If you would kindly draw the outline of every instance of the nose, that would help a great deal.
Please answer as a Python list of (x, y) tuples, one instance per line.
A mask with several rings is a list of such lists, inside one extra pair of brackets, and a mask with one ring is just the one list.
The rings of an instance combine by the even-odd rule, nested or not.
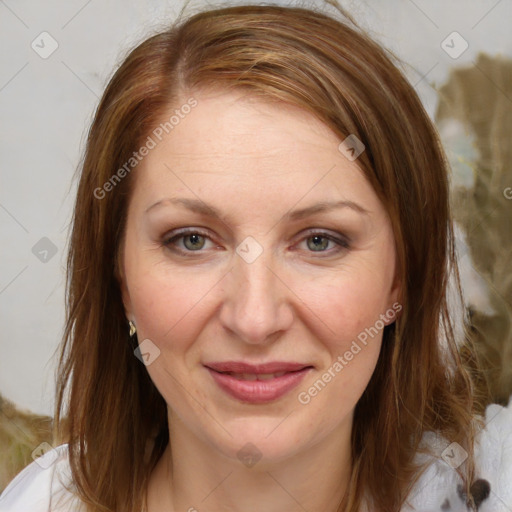
[(234, 257), (234, 265), (226, 277), (227, 281), (224, 290), (223, 304), (220, 313), (220, 320), (225, 329), (231, 332), (244, 342), (250, 344), (268, 344), (275, 340), (277, 333), (286, 331), (293, 323), (293, 313), (291, 303), (294, 294), (286, 284), (283, 272), (278, 270), (272, 263), (271, 258), (264, 252), (253, 262), (249, 263), (237, 254)]

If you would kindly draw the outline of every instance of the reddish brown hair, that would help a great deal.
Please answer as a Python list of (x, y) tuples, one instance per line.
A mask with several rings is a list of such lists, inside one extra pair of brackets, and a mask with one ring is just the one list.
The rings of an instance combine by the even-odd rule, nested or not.
[[(449, 205), (447, 166), (438, 136), (413, 88), (395, 66), (388, 53), (358, 29), (324, 14), (307, 9), (270, 6), (243, 6), (201, 12), (144, 41), (128, 55), (111, 80), (99, 104), (89, 135), (79, 182), (68, 261), (67, 320), (61, 356), (56, 414), (58, 424), (66, 413), (69, 426), (58, 433), (70, 442), (70, 462), (78, 493), (90, 510), (140, 512), (148, 477), (168, 442), (166, 404), (147, 375), (145, 367), (134, 357), (120, 293), (118, 265), (128, 203), (137, 168), (100, 199), (93, 192), (104, 185), (129, 158), (179, 98), (201, 88), (243, 89), (268, 101), (282, 101), (299, 107), (315, 115), (342, 139), (354, 133), (367, 147), (357, 161), (390, 215), (395, 237), (404, 308), (399, 319), (385, 329), (377, 367), (355, 410), (352, 443), (353, 473), (343, 510), (355, 512), (367, 491), (379, 511), (394, 512), (400, 508), (420, 471), (412, 462), (424, 431), (436, 431), (465, 447), (470, 456), (460, 469), (469, 487), (473, 474), (473, 452), (475, 400), (470, 377), (457, 350), (447, 304), (447, 275), (452, 269), (460, 293)], [(440, 338), (446, 339), (447, 351), (441, 349)]]

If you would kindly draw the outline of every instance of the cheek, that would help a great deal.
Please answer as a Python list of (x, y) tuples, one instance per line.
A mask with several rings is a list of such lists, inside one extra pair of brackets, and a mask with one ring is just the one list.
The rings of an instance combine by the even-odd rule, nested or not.
[[(175, 273), (173, 278), (146, 275), (145, 279), (134, 281), (130, 291), (137, 322), (137, 334), (139, 343), (148, 338), (161, 350), (157, 359), (146, 368), (153, 382), (168, 404), (172, 404), (181, 411), (187, 395), (182, 393), (185, 383), (189, 394), (200, 396), (202, 392), (197, 386), (190, 373), (191, 370), (197, 371), (197, 362), (200, 358), (200, 347), (196, 342), (200, 336), (207, 318), (205, 293), (212, 287), (205, 285), (200, 289), (194, 285), (193, 279), (181, 279)], [(188, 404), (193, 408), (195, 404)]]
[[(148, 276), (144, 279), (135, 283), (130, 291), (137, 322), (137, 328), (143, 338), (148, 338), (158, 345), (168, 344), (172, 340), (174, 346), (179, 339), (182, 346), (188, 338), (192, 342), (201, 330), (201, 323), (199, 318), (204, 307), (202, 300), (208, 288), (204, 282), (199, 288), (192, 278), (183, 281), (176, 275), (165, 277)], [(194, 334), (194, 325), (198, 330)], [(191, 314), (194, 318), (192, 322)]]
[(194, 322), (202, 314), (209, 290), (215, 284), (213, 276), (203, 273), (199, 279), (192, 266), (171, 265), (167, 253), (156, 241), (148, 240), (149, 235), (145, 234), (143, 229), (133, 218), (129, 223), (132, 227), (127, 232), (124, 255), (124, 270), (131, 308), (136, 322), (139, 342), (147, 338), (161, 348), (174, 348), (187, 343), (187, 339), (193, 339), (195, 326), (200, 330), (200, 321)]
[(337, 278), (332, 278), (322, 286), (320, 282), (310, 285), (310, 289), (304, 297), (309, 297), (308, 304), (312, 311), (316, 313), (327, 329), (323, 329), (326, 334), (322, 337), (327, 340), (332, 352), (341, 353), (348, 349), (352, 340), (360, 339), (364, 341), (365, 333), (368, 335), (369, 330), (375, 338), (375, 328), (380, 331), (383, 327), (380, 315), (385, 314), (389, 307), (389, 293), (386, 280), (379, 279), (371, 272), (352, 272), (340, 274)]
[(317, 345), (320, 351), (324, 351), (322, 366), (315, 377), (299, 390), (298, 401), (308, 407), (311, 416), (321, 418), (322, 428), (327, 432), (340, 422), (340, 418), (347, 419), (360, 399), (374, 372), (380, 352), (384, 325), (380, 315), (389, 310), (383, 287), (377, 289), (375, 281), (370, 274), (356, 274), (335, 280), (331, 278), (329, 286), (325, 286), (323, 294), (318, 293), (318, 289), (312, 286), (317, 292), (309, 303), (312, 310), (320, 317), (314, 321), (317, 326), (316, 336), (321, 345)]

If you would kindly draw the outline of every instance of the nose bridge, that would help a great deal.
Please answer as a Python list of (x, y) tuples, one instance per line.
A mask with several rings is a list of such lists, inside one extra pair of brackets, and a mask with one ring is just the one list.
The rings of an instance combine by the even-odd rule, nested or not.
[(225, 297), (225, 309), (222, 318), (225, 325), (247, 343), (263, 343), (275, 332), (286, 328), (291, 314), (284, 311), (285, 305), (283, 285), (274, 268), (272, 254), (261, 246), (250, 240), (245, 243), (243, 241), (238, 248), (233, 267), (230, 273), (230, 284), (228, 288), (228, 297)]

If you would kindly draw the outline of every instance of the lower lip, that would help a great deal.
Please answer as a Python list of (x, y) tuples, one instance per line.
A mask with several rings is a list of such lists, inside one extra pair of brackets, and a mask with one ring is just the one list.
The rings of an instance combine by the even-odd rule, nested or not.
[(213, 369), (207, 368), (215, 381), (222, 390), (232, 397), (241, 401), (257, 404), (270, 402), (278, 399), (290, 391), (298, 385), (312, 368), (306, 368), (264, 381), (253, 380), (253, 381), (238, 379), (230, 375), (214, 371)]

